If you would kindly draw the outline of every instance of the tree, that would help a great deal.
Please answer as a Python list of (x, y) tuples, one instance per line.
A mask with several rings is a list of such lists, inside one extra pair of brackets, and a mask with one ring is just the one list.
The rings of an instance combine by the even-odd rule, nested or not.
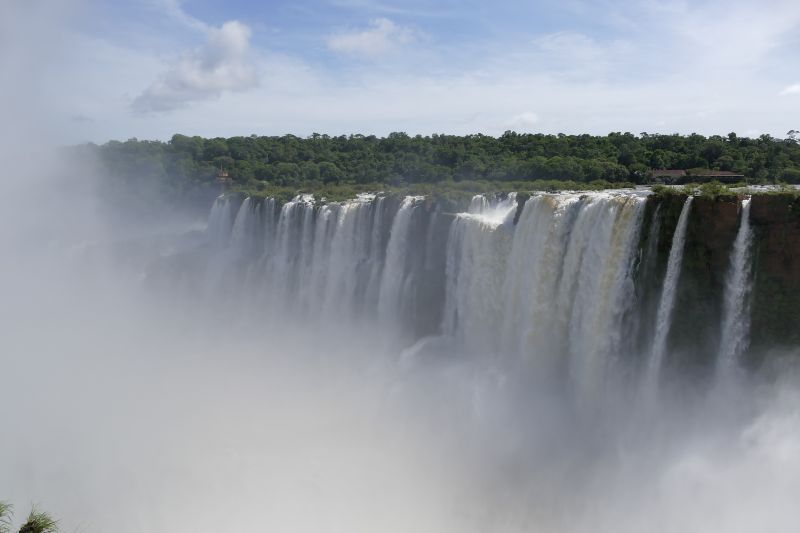
[(461, 136), (435, 134), (426, 136), (395, 132), (382, 139), (370, 135), (330, 136), (316, 133), (306, 138), (289, 135), (277, 137), (256, 136), (206, 139), (175, 134), (168, 143), (133, 139), (124, 142), (112, 141), (100, 146), (86, 145), (79, 148), (97, 155), (105, 168), (104, 191), (128, 205), (148, 205), (155, 197), (176, 201), (216, 188), (215, 176), (219, 167), (226, 167), (239, 185), (248, 187), (287, 186), (329, 184), (378, 184), (437, 183), (451, 181), (563, 180), (584, 181), (606, 180), (612, 183), (642, 180), (652, 169), (665, 168), (679, 169), (712, 168), (741, 172), (752, 181), (794, 178), (800, 167), (800, 132), (791, 129), (784, 140), (766, 135), (753, 139), (730, 133), (724, 136), (612, 133), (606, 136), (520, 133), (508, 131), (498, 138), (481, 134)]
[(325, 184), (334, 183), (339, 183), (342, 178), (342, 173), (340, 169), (333, 163), (329, 162), (324, 162), (319, 164), (319, 176)]

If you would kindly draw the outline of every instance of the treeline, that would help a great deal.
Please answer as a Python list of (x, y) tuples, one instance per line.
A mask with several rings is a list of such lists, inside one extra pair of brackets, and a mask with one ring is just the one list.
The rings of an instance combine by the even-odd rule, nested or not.
[(109, 182), (131, 187), (134, 195), (146, 191), (174, 197), (206, 193), (215, 187), (215, 178), (219, 169), (227, 170), (235, 186), (251, 189), (340, 184), (384, 184), (388, 186), (467, 181), (495, 182), (549, 180), (594, 181), (647, 183), (651, 169), (713, 169), (742, 173), (750, 183), (800, 183), (800, 152), (799, 133), (791, 130), (785, 140), (765, 135), (756, 138), (739, 137), (733, 133), (723, 136), (612, 133), (607, 136), (523, 134), (508, 132), (499, 137), (478, 134), (463, 136), (444, 135), (410, 136), (404, 133), (393, 133), (384, 138), (363, 135), (335, 136), (316, 134), (306, 138), (289, 135), (278, 137), (255, 136), (207, 139), (176, 134), (168, 142), (131, 140), (83, 147), (97, 154)]

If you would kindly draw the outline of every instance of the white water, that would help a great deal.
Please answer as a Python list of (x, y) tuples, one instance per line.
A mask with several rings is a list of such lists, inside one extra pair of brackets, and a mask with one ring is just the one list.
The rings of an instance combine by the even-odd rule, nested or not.
[(299, 195), (278, 209), (273, 199), (253, 203), (248, 197), (243, 201), (235, 217), (231, 216), (233, 200), (218, 199), (209, 218), (207, 234), (213, 252), (209, 259), (204, 283), (208, 294), (215, 298), (220, 306), (226, 300), (245, 300), (271, 321), (295, 315), (314, 321), (341, 322), (382, 313), (389, 320), (400, 320), (406, 306), (404, 289), (415, 267), (407, 260), (415, 245), (411, 231), (415, 207), (420, 197), (407, 197), (393, 221), (386, 216), (386, 198), (364, 194), (350, 201), (316, 206), (311, 195)]
[(527, 201), (516, 228), (511, 224), (515, 209), (509, 208), (494, 215), (459, 214), (452, 226), (447, 257), (448, 278), (444, 331), (472, 349), (502, 352), (533, 361), (565, 364), (576, 387), (588, 395), (605, 381), (607, 370), (616, 357), (622, 338), (622, 319), (632, 301), (632, 265), (645, 199), (634, 195), (607, 193), (577, 194), (563, 193), (534, 196)]
[(717, 360), (718, 370), (722, 372), (729, 371), (737, 366), (741, 356), (747, 348), (749, 343), (750, 320), (749, 309), (747, 303), (751, 288), (751, 258), (752, 234), (749, 217), (750, 209), (750, 198), (742, 200), (739, 227), (732, 251), (729, 270), (726, 279), (724, 297), (720, 347)]
[(474, 214), (481, 214), (489, 208), (489, 203), (485, 195), (475, 195), (471, 200), (468, 210), (469, 213)]
[[(623, 359), (641, 356), (635, 340), (638, 331), (645, 333), (648, 350), (640, 385), (651, 396), (657, 388), (673, 317), (692, 199), (686, 199), (678, 219), (654, 318), (641, 306), (634, 283), (634, 269), (644, 268), (653, 273), (661, 209), (654, 210), (649, 247), (642, 251), (638, 247), (646, 196), (626, 191), (538, 194), (528, 199), (514, 224), (518, 208), (516, 195), (472, 197), (468, 211), (454, 216), (425, 212), (423, 197), (404, 197), (394, 212), (387, 212), (387, 198), (367, 194), (346, 202), (316, 205), (311, 195), (298, 196), (278, 209), (273, 199), (257, 203), (245, 198), (236, 213), (234, 200), (222, 198), (216, 202), (209, 217), (208, 240), (217, 251), (209, 260), (205, 281), (208, 294), (216, 296), (218, 306), (226, 300), (253, 302), (268, 321), (295, 315), (312, 322), (329, 324), (365, 320), (411, 335), (404, 342), (416, 342), (414, 331), (439, 332), (469, 351), (517, 360), (564, 375), (579, 398), (592, 398), (611, 380), (628, 379), (636, 365), (620, 364)], [(750, 258), (749, 202), (745, 202), (726, 283), (719, 366), (733, 364), (747, 347)], [(437, 231), (449, 225), (446, 241), (438, 240)], [(639, 275), (652, 283), (652, 277), (642, 270)], [(443, 285), (440, 297), (431, 293)]]
[(659, 385), (659, 379), (666, 352), (667, 338), (671, 327), (676, 293), (680, 276), (683, 259), (686, 233), (693, 197), (689, 195), (682, 208), (673, 237), (656, 318), (656, 327), (644, 383), (645, 388), (644, 393), (649, 397), (653, 397)]
[[(216, 289), (238, 287), (246, 300), (248, 293), (259, 293), (266, 317), (277, 319), (292, 314), (327, 323), (365, 319), (408, 332), (419, 326), (419, 312), (430, 318), (441, 316), (441, 332), (468, 350), (524, 361), (565, 375), (580, 398), (592, 398), (609, 382), (630, 373), (620, 359), (633, 357), (635, 325), (640, 315), (633, 278), (638, 256), (644, 253), (653, 261), (654, 252), (637, 249), (646, 197), (632, 192), (613, 192), (538, 194), (527, 200), (515, 225), (513, 221), (518, 209), (514, 193), (498, 199), (475, 195), (467, 212), (449, 218), (433, 214), (423, 223), (423, 197), (405, 197), (393, 215), (386, 212), (386, 198), (363, 194), (352, 201), (315, 206), (312, 197), (303, 194), (286, 203), (276, 215), (274, 200), (254, 204), (246, 198), (234, 218), (231, 199), (218, 200), (209, 221), (209, 238), (220, 251), (210, 262), (207, 279)], [(665, 355), (680, 274), (692, 199), (688, 198), (682, 209), (675, 230), (649, 346), (650, 350), (642, 380), (644, 389), (655, 390)], [(744, 224), (733, 259), (741, 277), (748, 267)], [(445, 250), (434, 245), (437, 225), (450, 223)], [(439, 267), (445, 285), (441, 302), (426, 295), (436, 286)], [(738, 328), (746, 311), (742, 294), (735, 314)], [(422, 329), (436, 332), (437, 324), (429, 324)], [(654, 228), (661, 224), (656, 210)], [(260, 291), (246, 286), (254, 282)]]
[(409, 258), (411, 250), (415, 243), (412, 239), (411, 228), (413, 213), (418, 202), (423, 198), (410, 196), (403, 200), (392, 224), (387, 249), (384, 270), (379, 290), (378, 303), (378, 313), (385, 324), (400, 323), (402, 310), (404, 302), (403, 298), (409, 274)]

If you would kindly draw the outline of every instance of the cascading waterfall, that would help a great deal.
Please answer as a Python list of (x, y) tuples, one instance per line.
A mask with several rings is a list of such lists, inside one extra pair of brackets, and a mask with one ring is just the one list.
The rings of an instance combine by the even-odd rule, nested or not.
[(310, 249), (310, 240), (314, 230), (313, 223), (313, 209), (312, 198), (307, 195), (300, 195), (282, 206), (277, 224), (273, 250), (268, 252), (265, 268), (265, 278), (264, 291), (267, 298), (272, 304), (293, 309), (298, 308), (298, 299), (294, 298), (299, 281), (304, 269), (311, 264)]
[(747, 348), (749, 341), (750, 317), (747, 303), (751, 287), (750, 275), (751, 271), (750, 251), (752, 244), (752, 234), (749, 217), (751, 201), (749, 198), (742, 201), (741, 206), (740, 224), (733, 248), (729, 270), (727, 275), (724, 296), (720, 347), (717, 360), (718, 370), (723, 372), (728, 371), (737, 365), (742, 354)]
[[(623, 319), (633, 302), (633, 290), (632, 269), (635, 243), (638, 239), (644, 202), (640, 197), (620, 196), (595, 202), (603, 207), (594, 226), (589, 228), (590, 234), (575, 284), (574, 295), (568, 340), (572, 376), (580, 391), (589, 395), (608, 378), (607, 372), (620, 354), (623, 337)], [(565, 275), (561, 280), (570, 281)]]
[[(383, 200), (375, 201), (375, 196), (363, 195), (356, 200), (338, 206), (329, 241), (331, 246), (324, 254), (328, 259), (325, 271), (317, 271), (315, 278), (319, 280), (318, 290), (323, 294), (324, 309), (328, 315), (334, 317), (343, 312), (348, 316), (357, 316), (364, 306), (377, 300), (377, 296), (374, 292), (381, 272), (380, 265), (382, 258), (380, 251), (380, 208)], [(321, 259), (318, 264), (326, 264)]]
[(666, 351), (667, 339), (671, 326), (677, 288), (682, 266), (686, 234), (693, 197), (689, 196), (683, 205), (673, 237), (656, 318), (655, 331), (644, 382), (645, 394), (652, 396), (657, 389), (662, 366)]
[(245, 257), (254, 252), (258, 236), (259, 225), (255, 221), (258, 217), (261, 209), (261, 205), (254, 205), (250, 198), (245, 198), (238, 211), (233, 224), (231, 232), (230, 245), (234, 257), (237, 258)]
[(487, 198), (483, 195), (475, 195), (471, 200), (468, 210), (468, 213), (473, 214), (481, 214), (489, 208), (489, 203)]
[(207, 232), (208, 239), (211, 244), (217, 247), (222, 247), (226, 244), (231, 232), (233, 223), (232, 210), (232, 203), (229, 198), (219, 197), (213, 204), (209, 218)]
[(499, 206), (490, 212), (486, 210), (479, 214), (470, 213), (457, 215), (451, 226), (446, 257), (446, 299), (444, 315), (444, 330), (446, 334), (459, 339), (464, 343), (485, 349), (496, 348), (497, 336), (502, 319), (502, 303), (499, 297), (502, 293), (503, 273), (512, 235), (510, 227), (513, 208), (509, 206)]
[(411, 247), (415, 244), (410, 231), (414, 209), (423, 197), (408, 196), (402, 202), (391, 227), (382, 279), (379, 290), (378, 303), (378, 313), (385, 324), (398, 322), (403, 305), (403, 296), (408, 274), (408, 261)]
[[(219, 197), (209, 216), (208, 241), (214, 251), (208, 262), (205, 281), (209, 295), (221, 293), (263, 308), (267, 320), (279, 320), (289, 314), (328, 324), (350, 320), (367, 320), (390, 331), (400, 331), (407, 343), (437, 332), (467, 351), (493, 354), (548, 368), (563, 376), (581, 397), (590, 398), (610, 380), (635, 375), (617, 362), (644, 356), (641, 388), (651, 393), (657, 389), (675, 306), (692, 199), (688, 198), (680, 211), (658, 299), (643, 297), (649, 292), (636, 283), (652, 284), (657, 277), (658, 247), (662, 208), (654, 209), (647, 236), (640, 235), (648, 194), (629, 191), (602, 191), (587, 193), (538, 193), (519, 207), (516, 194), (472, 197), (466, 212), (453, 215), (430, 205), (422, 196), (407, 196), (398, 203), (382, 195), (363, 194), (347, 202), (318, 203), (309, 195), (300, 195), (280, 206), (272, 199), (242, 201), (237, 212), (235, 199)], [(749, 201), (744, 202), (726, 286), (719, 365), (735, 364), (747, 346), (750, 249)], [(641, 344), (647, 336), (647, 349), (643, 355)]]
[(315, 207), (310, 196), (299, 196), (282, 206), (277, 224), (265, 225), (264, 238), (264, 256), (259, 264), (265, 289), (264, 299), (280, 313), (290, 308), (306, 316), (353, 317), (363, 311), (368, 302), (375, 302), (382, 268), (383, 211), (384, 199), (369, 195), (361, 195), (355, 200), (339, 204), (328, 204)]
[(457, 217), (451, 230), (447, 262), (448, 278), (444, 331), (470, 347), (511, 353), (540, 360), (555, 358), (566, 362), (576, 387), (589, 392), (603, 381), (606, 367), (620, 347), (622, 319), (631, 303), (633, 258), (643, 212), (644, 197), (627, 194), (597, 193), (580, 195), (564, 193), (533, 196), (526, 202), (516, 229), (512, 225), (514, 210), (510, 205), (495, 216), (464, 214)]
[[(228, 198), (218, 197), (212, 208), (206, 232), (209, 244), (218, 252), (212, 257), (206, 270), (203, 286), (206, 293), (213, 297), (220, 290), (225, 273), (229, 270), (236, 254), (235, 247), (237, 243), (243, 242), (243, 234), (245, 230), (245, 219), (249, 219), (249, 202), (244, 210), (239, 210), (234, 218), (232, 200)], [(235, 227), (237, 236), (233, 236)], [(237, 218), (239, 220), (238, 229), (236, 222)]]
[[(403, 285), (393, 286), (397, 275), (411, 275), (406, 259), (412, 245), (409, 227), (403, 228), (403, 217), (394, 216), (396, 225), (387, 217), (385, 197), (363, 194), (350, 201), (318, 205), (310, 195), (300, 195), (278, 207), (274, 199), (259, 201), (245, 198), (234, 217), (232, 199), (219, 198), (212, 208), (207, 232), (213, 252), (208, 261), (204, 282), (207, 294), (239, 299), (264, 308), (267, 315), (276, 320), (290, 312), (311, 319), (350, 319), (377, 312), (379, 295), (383, 294), (385, 309), (395, 308), (398, 320), (403, 301)], [(409, 197), (404, 204), (409, 226), (419, 197)], [(387, 253), (394, 249), (387, 280), (383, 275)], [(395, 240), (386, 250), (390, 227), (396, 227)], [(388, 303), (393, 298), (394, 308)]]

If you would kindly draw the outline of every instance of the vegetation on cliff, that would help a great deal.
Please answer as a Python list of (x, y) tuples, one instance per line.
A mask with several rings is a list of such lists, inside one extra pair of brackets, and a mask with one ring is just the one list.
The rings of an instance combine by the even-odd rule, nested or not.
[[(207, 139), (176, 134), (167, 142), (130, 139), (80, 147), (98, 157), (107, 187), (124, 189), (132, 203), (142, 191), (155, 192), (170, 199), (209, 194), (217, 190), (215, 178), (219, 169), (227, 170), (235, 188), (255, 192), (304, 189), (318, 191), (338, 186), (358, 191), (392, 188), (423, 188), (438, 184), (445, 189), (460, 190), (450, 184), (471, 184), (475, 193), (491, 184), (491, 190), (509, 190), (514, 182), (554, 181), (569, 189), (588, 188), (593, 183), (647, 183), (650, 169), (663, 168), (686, 169), (702, 168), (739, 172), (751, 183), (800, 183), (800, 146), (793, 131), (785, 140), (764, 135), (754, 139), (731, 134), (719, 136), (612, 133), (607, 136), (523, 134), (508, 132), (497, 138), (480, 134), (463, 136), (443, 135), (421, 136), (393, 133), (384, 138), (356, 135), (332, 137), (327, 135), (266, 137), (257, 136)], [(532, 189), (531, 185), (513, 187), (521, 190)]]

